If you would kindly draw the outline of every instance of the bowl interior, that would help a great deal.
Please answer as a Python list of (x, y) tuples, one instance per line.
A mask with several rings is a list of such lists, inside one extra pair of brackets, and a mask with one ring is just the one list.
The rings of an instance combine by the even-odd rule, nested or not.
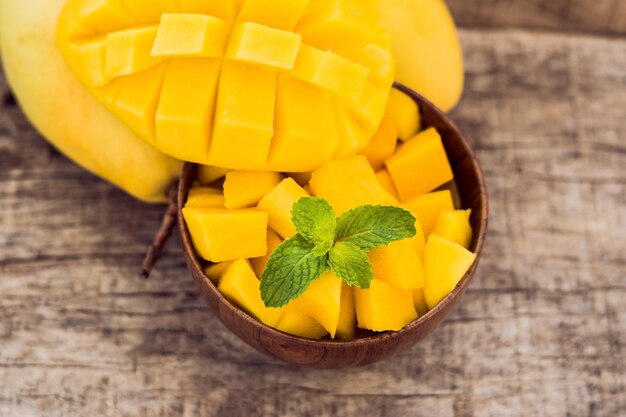
[(482, 172), (471, 148), (452, 121), (425, 98), (406, 87), (396, 83), (395, 87), (409, 96), (419, 105), (423, 128), (434, 127), (439, 131), (455, 175), (456, 191), (462, 207), (472, 209), (471, 223), (474, 234), (470, 249), (477, 254), (476, 261), (453, 292), (446, 297), (437, 307), (399, 331), (381, 333), (363, 332), (359, 338), (350, 341), (314, 340), (286, 334), (263, 324), (229, 302), (204, 274), (204, 263), (196, 254), (181, 211), (196, 177), (197, 166), (193, 164), (185, 165), (178, 192), (178, 212), (180, 233), (188, 266), (204, 299), (227, 327), (247, 343), (259, 350), (288, 362), (322, 368), (331, 368), (356, 366), (379, 361), (409, 347), (433, 331), (452, 310), (462, 297), (477, 267), (486, 233), (488, 213), (487, 193)]

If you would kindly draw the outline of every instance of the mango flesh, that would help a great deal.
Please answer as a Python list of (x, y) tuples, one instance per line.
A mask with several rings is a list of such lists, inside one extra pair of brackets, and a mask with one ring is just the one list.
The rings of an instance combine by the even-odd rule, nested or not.
[(262, 198), (258, 205), (258, 209), (267, 213), (270, 227), (285, 239), (293, 236), (297, 233), (292, 221), (291, 211), (294, 204), (303, 197), (307, 197), (310, 195), (291, 178), (286, 178), (279, 184)]
[(354, 297), (353, 288), (344, 283), (343, 286), (341, 295), (340, 312), (337, 328), (336, 337), (341, 340), (351, 340), (355, 338), (356, 332), (356, 314)]
[(449, 190), (444, 190), (422, 195), (410, 200), (403, 204), (403, 208), (409, 210), (420, 222), (424, 235), (429, 236), (435, 228), (437, 220), (440, 214), (444, 212), (454, 210), (454, 204), (452, 194)]
[(377, 9), (392, 37), (397, 68), (395, 74), (396, 81), (406, 85), (424, 96), (444, 111), (449, 111), (458, 103), (462, 94), (464, 82), (464, 71), (463, 56), (454, 21), (446, 5), (444, 0), (365, 0)]
[(207, 165), (201, 165), (198, 169), (197, 176), (197, 180), (203, 185), (210, 185), (215, 182), (225, 177), (228, 170), (223, 168)]
[(68, 0), (0, 0), (0, 48), (4, 69), (10, 84), (23, 110), (37, 129), (43, 135), (60, 151), (84, 168), (114, 184), (139, 199), (152, 202), (167, 202), (167, 190), (180, 173), (182, 165), (180, 161), (163, 154), (143, 140), (117, 117), (101, 106), (91, 93), (82, 85), (68, 67), (54, 42), (58, 18)]
[(366, 148), (362, 151), (360, 153), (366, 157), (373, 169), (377, 171), (383, 168), (385, 161), (393, 155), (396, 149), (398, 135), (398, 131), (390, 106), (388, 106), (387, 110), (376, 133)]
[(410, 97), (404, 93), (394, 88), (391, 93), (389, 100), (389, 104), (388, 111), (390, 114), (397, 131), (398, 138), (403, 141), (405, 141), (415, 136), (420, 130), (421, 119), (420, 110), (416, 102)]
[(283, 239), (270, 228), (268, 228), (267, 235), (267, 247), (266, 254), (262, 256), (250, 259), (250, 263), (257, 277), (261, 277), (262, 273), (263, 273), (271, 255), (276, 248), (283, 242)]
[(433, 233), (428, 239), (425, 250), (424, 263), (426, 278), (424, 290), (424, 295), (426, 303), (429, 309), (433, 308), (451, 292), (452, 292), (475, 261), (477, 256), (460, 245), (442, 238)]
[(372, 264), (373, 273), (375, 277), (399, 288), (408, 290), (424, 288), (424, 271), (420, 254), (420, 245), (423, 246), (423, 237), (420, 232), (420, 236), (414, 238), (393, 242), (389, 245), (371, 251), (368, 256)]
[(233, 262), (232, 261), (224, 262), (213, 264), (205, 268), (205, 274), (209, 279), (212, 282), (216, 285), (220, 282), (221, 278), (228, 269)]
[(414, 307), (413, 292), (410, 290), (403, 290), (393, 286), (385, 281), (374, 279), (371, 283), (370, 289), (365, 290), (354, 288), (355, 296), (356, 313), (359, 327), (367, 330), (378, 331), (399, 330), (418, 317)]
[(185, 207), (192, 208), (225, 208), (225, 200), (223, 192), (221, 190), (213, 188), (196, 186), (190, 189)]
[(320, 339), (329, 334), (328, 331), (312, 317), (307, 313), (296, 306), (291, 304), (286, 306), (283, 314), (276, 326), (276, 329), (293, 335), (313, 339)]
[(471, 210), (457, 210), (453, 211), (442, 212), (438, 217), (433, 230), (433, 233), (443, 238), (458, 244), (466, 248), (470, 246), (472, 239), (473, 232), (470, 223)]
[(259, 201), (270, 191), (281, 182), (282, 177), (279, 173), (267, 171), (268, 172), (246, 171), (231, 171), (226, 174), (224, 185), (225, 208), (234, 209), (256, 206)]
[[(356, 0), (260, 0), (232, 1), (164, 0), (135, 4), (129, 0), (69, 0), (59, 20), (56, 42), (71, 70), (108, 110), (115, 114), (139, 136), (161, 151), (178, 159), (235, 170), (297, 172), (313, 171), (336, 155), (349, 156), (366, 147), (380, 124), (388, 101), (394, 68), (390, 37), (372, 8)], [(151, 78), (147, 89), (129, 87), (140, 82), (119, 82), (130, 76), (142, 77), (145, 72), (160, 64), (167, 66), (164, 79)], [(130, 105), (115, 106), (115, 97), (122, 94)], [(363, 57), (371, 50), (376, 52), (376, 59)], [(337, 108), (342, 116), (334, 117)]]
[(376, 173), (377, 178), (381, 186), (391, 195), (397, 200), (399, 200), (399, 195), (392, 178), (386, 169), (382, 169)]

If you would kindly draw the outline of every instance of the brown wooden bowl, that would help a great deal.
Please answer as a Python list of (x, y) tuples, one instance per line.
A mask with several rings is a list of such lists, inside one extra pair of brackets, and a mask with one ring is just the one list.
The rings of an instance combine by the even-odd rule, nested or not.
[(460, 301), (472, 278), (477, 267), (486, 233), (488, 216), (488, 198), (482, 172), (471, 148), (454, 123), (431, 103), (415, 92), (401, 85), (395, 86), (414, 99), (420, 107), (423, 127), (436, 127), (440, 133), (454, 172), (462, 206), (472, 209), (471, 223), (474, 235), (470, 250), (477, 253), (476, 261), (453, 292), (431, 311), (397, 332), (385, 332), (349, 341), (315, 340), (299, 337), (284, 333), (261, 323), (228, 301), (205, 275), (201, 261), (196, 254), (181, 210), (196, 176), (197, 165), (186, 164), (178, 191), (178, 220), (187, 264), (204, 299), (228, 328), (248, 344), (260, 351), (290, 363), (320, 368), (354, 367), (380, 361), (407, 349), (434, 331)]

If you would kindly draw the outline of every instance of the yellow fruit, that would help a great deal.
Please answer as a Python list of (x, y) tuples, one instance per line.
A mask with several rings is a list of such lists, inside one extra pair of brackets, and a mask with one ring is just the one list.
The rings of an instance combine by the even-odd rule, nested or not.
[[(394, 69), (390, 38), (373, 8), (357, 0), (259, 0), (239, 1), (159, 0), (151, 3), (144, 0), (66, 0), (67, 4), (58, 21), (57, 43), (67, 64), (76, 76), (107, 109), (116, 115), (135, 133), (161, 151), (178, 159), (235, 170), (292, 172), (305, 172), (318, 168), (336, 155), (349, 156), (366, 147), (380, 124), (390, 92)], [(116, 105), (116, 97), (124, 95), (123, 103)]]
[(222, 178), (224, 178), (228, 170), (223, 168), (212, 166), (202, 165), (198, 168), (197, 179), (202, 185), (209, 185), (213, 183)]
[(256, 206), (261, 199), (277, 185), (281, 182), (282, 177), (279, 173), (267, 171), (266, 172), (246, 171), (229, 171), (226, 175), (224, 186), (225, 207), (229, 209), (236, 209)]
[(183, 214), (186, 222), (195, 248), (199, 255), (208, 261), (215, 262), (229, 261), (241, 258), (250, 258), (264, 256), (267, 252), (267, 214), (257, 210), (233, 210), (184, 207)]
[(424, 235), (429, 236), (435, 227), (439, 215), (443, 212), (454, 210), (454, 205), (451, 192), (448, 190), (444, 190), (422, 195), (410, 200), (403, 204), (403, 208), (410, 211), (420, 222)]
[(286, 178), (265, 196), (261, 200), (258, 205), (258, 209), (268, 213), (270, 227), (285, 239), (293, 236), (297, 233), (292, 221), (291, 211), (294, 204), (303, 197), (307, 197), (310, 195), (291, 178)]
[(385, 190), (386, 190), (398, 201), (399, 197), (397, 190), (389, 173), (386, 169), (381, 169), (376, 175), (380, 184), (382, 185)]
[(396, 80), (410, 87), (423, 95), (444, 111), (449, 111), (457, 104), (462, 94), (464, 81), (464, 69), (462, 52), (454, 21), (446, 5), (444, 0), (366, 0), (375, 6), (390, 32), (393, 40), (393, 51), (397, 61)]
[(412, 198), (431, 191), (452, 180), (454, 176), (439, 134), (434, 128), (430, 128), (404, 143), (394, 155), (387, 160), (385, 164), (395, 184), (402, 202)]
[(471, 210), (458, 210), (454, 211), (450, 211), (442, 212), (438, 217), (434, 228), (433, 233), (443, 238), (456, 243), (466, 248), (469, 248), (472, 238), (473, 233), (470, 223)]
[(341, 299), (340, 312), (336, 335), (337, 338), (341, 340), (350, 340), (355, 338), (356, 332), (356, 315), (353, 288), (344, 283), (342, 288)]
[(366, 157), (373, 169), (377, 171), (383, 168), (385, 160), (386, 160), (394, 154), (396, 148), (398, 136), (398, 131), (393, 119), (393, 116), (388, 107), (388, 109), (379, 127), (377, 132), (372, 139), (367, 147), (363, 151), (359, 152)]
[(426, 246), (424, 258), (424, 263), (426, 278), (424, 290), (424, 296), (429, 309), (433, 308), (451, 292), (452, 292), (467, 272), (476, 259), (476, 255), (459, 245), (442, 238), (433, 233), (428, 239)]
[(267, 250), (265, 255), (260, 257), (252, 258), (250, 260), (251, 265), (257, 276), (257, 277), (261, 277), (262, 273), (263, 273), (271, 255), (274, 251), (284, 240), (270, 228), (267, 232)]
[(276, 326), (284, 312), (284, 308), (270, 308), (266, 307), (261, 297), (260, 288), (260, 282), (245, 259), (238, 259), (233, 262), (223, 274), (218, 287), (221, 293), (232, 302), (263, 323), (272, 326)]
[(320, 339), (329, 334), (328, 331), (311, 316), (296, 306), (291, 304), (283, 308), (284, 312), (276, 327), (279, 330), (294, 335), (307, 338), (316, 339)]
[(307, 290), (299, 297), (290, 303), (316, 320), (330, 334), (331, 338), (335, 337), (339, 321), (340, 313), (342, 286), (342, 280), (331, 272), (327, 272), (312, 282)]
[(36, 128), (58, 149), (84, 168), (120, 187), (139, 199), (154, 202), (167, 201), (167, 190), (179, 174), (182, 166), (180, 162), (157, 151), (149, 144), (143, 141), (121, 121), (99, 104), (68, 68), (54, 42), (58, 17), (68, 0), (0, 0), (0, 49), (5, 72), (12, 88), (22, 108)]
[(423, 289), (418, 289), (413, 291), (413, 296), (415, 309), (419, 316), (420, 317), (424, 315), (428, 312), (428, 308), (424, 295), (424, 289), (422, 288)]
[(189, 190), (188, 198), (184, 206), (190, 208), (224, 208), (225, 202), (223, 192), (218, 189), (207, 187), (194, 187)]
[(367, 204), (398, 205), (397, 201), (380, 185), (375, 173), (364, 156), (355, 156), (349, 158), (330, 161), (321, 168), (313, 172), (310, 186), (315, 196), (326, 199), (339, 215), (350, 209)]
[(420, 232), (420, 236), (414, 238), (397, 241), (383, 247), (371, 251), (368, 256), (372, 264), (373, 275), (378, 279), (385, 281), (396, 287), (407, 290), (422, 288), (424, 287), (424, 272), (420, 254), (420, 245), (423, 245), (423, 238)]
[(228, 269), (233, 262), (229, 260), (228, 262), (224, 262), (213, 264), (206, 268), (205, 271), (206, 276), (215, 284), (217, 285), (221, 279), (223, 275)]
[(405, 141), (415, 136), (420, 129), (421, 119), (420, 110), (416, 102), (410, 97), (401, 91), (394, 89), (391, 93), (389, 101), (389, 112), (397, 130), (398, 138)]
[(399, 330), (409, 323), (417, 318), (417, 314), (415, 310), (412, 291), (399, 289), (381, 280), (373, 279), (370, 288), (366, 290), (355, 288), (355, 301), (357, 318), (359, 327), (379, 332), (386, 331), (395, 331)]

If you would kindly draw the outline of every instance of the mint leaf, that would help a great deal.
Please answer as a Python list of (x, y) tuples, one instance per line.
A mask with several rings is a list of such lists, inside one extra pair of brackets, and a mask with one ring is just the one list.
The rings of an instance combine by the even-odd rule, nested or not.
[(267, 307), (282, 307), (305, 292), (312, 281), (316, 279), (328, 270), (328, 256), (315, 256), (312, 252), (314, 246), (308, 242), (300, 235), (296, 235), (279, 245), (270, 256), (266, 267), (261, 277), (261, 297)]
[(314, 246), (312, 251), (315, 256), (323, 256), (327, 254), (334, 242), (337, 220), (336, 214), (328, 202), (322, 198), (304, 197), (295, 203), (292, 209), (292, 220), (299, 235), (303, 237), (305, 241)]
[(368, 289), (373, 278), (372, 267), (368, 257), (362, 249), (350, 243), (344, 242), (338, 242), (331, 249), (329, 255), (329, 264), (333, 272), (349, 285), (364, 289)]
[(376, 248), (387, 245), (394, 241), (410, 238), (416, 235), (415, 223), (417, 219), (409, 212), (400, 208), (388, 206), (376, 206), (368, 205), (355, 208), (345, 213), (338, 219), (336, 237), (336, 241), (350, 243), (365, 251), (370, 251)]

